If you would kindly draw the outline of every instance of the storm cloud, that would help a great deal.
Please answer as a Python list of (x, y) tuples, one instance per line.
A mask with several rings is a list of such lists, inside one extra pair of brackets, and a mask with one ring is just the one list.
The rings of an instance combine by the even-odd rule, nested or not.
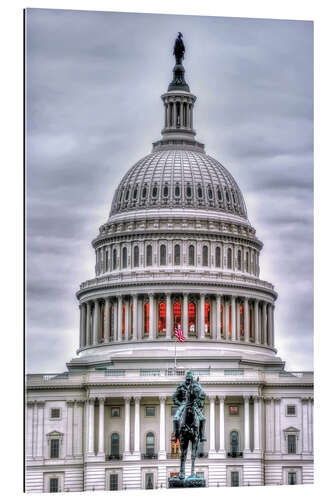
[(205, 143), (207, 153), (220, 161), (234, 176), (244, 195), (250, 220), (264, 244), (260, 260), (261, 278), (273, 283), (279, 295), (275, 310), (275, 334), (278, 353), (286, 362), (287, 369), (300, 370), (312, 369), (313, 343), (313, 24), (307, 21), (263, 20), (250, 19), (28, 9), (26, 18), (27, 196), (27, 294), (26, 335), (28, 372), (53, 372), (65, 370), (65, 364), (75, 353), (79, 338), (79, 312), (75, 294), (81, 282), (94, 276), (95, 257), (90, 242), (97, 234), (99, 226), (107, 219), (116, 186), (130, 166), (151, 150), (151, 143), (159, 138), (163, 122), (161, 95), (171, 80), (173, 63), (172, 46), (178, 31), (183, 32), (186, 48), (185, 61), (186, 79), (197, 98), (195, 110), (195, 125), (198, 140)]

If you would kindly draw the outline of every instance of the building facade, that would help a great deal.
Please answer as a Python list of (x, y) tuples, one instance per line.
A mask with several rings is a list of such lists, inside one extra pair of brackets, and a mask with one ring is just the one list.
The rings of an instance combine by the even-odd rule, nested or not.
[[(261, 279), (259, 262), (262, 245), (249, 221), (243, 196), (235, 180), (224, 166), (205, 153), (204, 145), (197, 141), (193, 123), (193, 112), (196, 99), (185, 80), (183, 66), (178, 60), (173, 71), (173, 79), (163, 96), (164, 122), (161, 140), (154, 143), (152, 152), (134, 165), (124, 176), (115, 192), (109, 216), (92, 243), (96, 253), (95, 277), (82, 283), (77, 293), (80, 313), (79, 347), (75, 357), (67, 363), (68, 371), (61, 374), (29, 374), (26, 383), (26, 492), (107, 490), (167, 487), (169, 476), (177, 473), (179, 466), (179, 442), (172, 442), (172, 419), (175, 409), (171, 396), (189, 368), (198, 376), (207, 396), (205, 406), (207, 443), (201, 443), (197, 463), (197, 473), (205, 477), (208, 486), (241, 486), (313, 483), (313, 372), (286, 372), (275, 347), (274, 312), (277, 295), (273, 285)], [(176, 325), (181, 327), (185, 337), (185, 343), (176, 343), (174, 332)]]

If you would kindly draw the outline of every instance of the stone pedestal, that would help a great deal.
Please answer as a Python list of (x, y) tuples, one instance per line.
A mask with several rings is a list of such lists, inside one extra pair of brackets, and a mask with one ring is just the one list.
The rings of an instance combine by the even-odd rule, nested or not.
[(193, 476), (193, 477), (190, 476), (184, 479), (180, 479), (179, 477), (172, 477), (168, 479), (168, 484), (169, 488), (191, 488), (206, 487), (206, 482), (204, 478), (200, 477)]

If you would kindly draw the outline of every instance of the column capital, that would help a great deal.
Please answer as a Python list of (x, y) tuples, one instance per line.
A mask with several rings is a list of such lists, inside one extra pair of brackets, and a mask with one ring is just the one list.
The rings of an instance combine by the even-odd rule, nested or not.
[(280, 403), (281, 402), (281, 398), (279, 397), (273, 397), (274, 402), (276, 403)]
[(309, 396), (304, 396), (306, 397), (302, 397), (301, 400), (302, 404), (306, 404), (310, 398)]
[(161, 402), (165, 402), (166, 400), (166, 396), (164, 395), (163, 395), (159, 396), (160, 403)]
[(87, 403), (90, 404), (95, 404), (95, 397), (91, 397), (87, 398)]
[(141, 399), (141, 396), (136, 396), (135, 395), (134, 400), (137, 404), (138, 401), (139, 403)]
[(273, 397), (271, 396), (264, 396), (263, 399), (265, 403), (271, 403), (273, 399)]
[(216, 399), (216, 395), (208, 395), (208, 397), (211, 403), (213, 401), (214, 403)]
[(75, 401), (73, 400), (66, 400), (66, 405), (72, 407), (74, 406)]
[(103, 395), (102, 397), (98, 397), (98, 399), (99, 403), (103, 403), (104, 404), (106, 399)]
[(244, 401), (249, 402), (251, 396), (249, 395), (243, 395), (243, 397)]
[(123, 398), (126, 403), (129, 402), (130, 402), (131, 398), (131, 396), (123, 396)]
[(224, 402), (226, 397), (225, 395), (218, 395), (218, 398), (220, 402)]
[(149, 292), (148, 295), (150, 299), (152, 297), (153, 299), (154, 295), (154, 292)]
[(112, 297), (108, 296), (104, 298), (106, 304), (106, 302), (109, 302), (110, 304), (111, 299), (111, 298)]
[(40, 408), (45, 406), (45, 401), (37, 401), (36, 403), (38, 408), (39, 406)]

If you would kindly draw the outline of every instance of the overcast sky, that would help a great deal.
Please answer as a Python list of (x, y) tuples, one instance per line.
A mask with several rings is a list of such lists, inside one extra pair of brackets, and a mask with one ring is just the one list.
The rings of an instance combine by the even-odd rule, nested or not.
[(205, 143), (207, 153), (221, 162), (234, 176), (244, 195), (249, 218), (264, 246), (260, 256), (261, 278), (273, 283), (279, 295), (275, 310), (275, 335), (278, 352), (290, 370), (308, 370), (313, 368), (313, 28), (312, 22), (204, 17), (29, 9), (27, 13), (27, 199), (27, 372), (54, 372), (66, 370), (65, 363), (73, 357), (79, 341), (79, 310), (75, 294), (81, 282), (94, 276), (95, 259), (91, 241), (107, 218), (116, 186), (127, 170), (139, 159), (151, 151), (151, 143), (159, 138), (163, 122), (162, 95), (172, 78), (172, 46), (179, 30), (184, 34), (186, 79), (197, 98), (194, 117), (198, 140)]

